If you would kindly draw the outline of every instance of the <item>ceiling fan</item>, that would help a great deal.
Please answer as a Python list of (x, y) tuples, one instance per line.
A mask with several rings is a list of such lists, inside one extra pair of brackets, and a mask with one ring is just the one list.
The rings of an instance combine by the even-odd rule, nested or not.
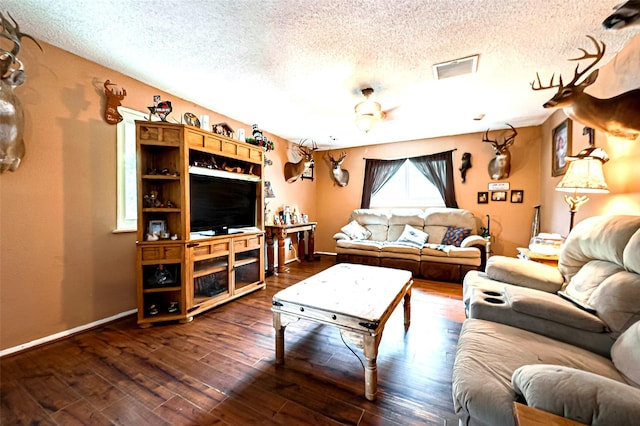
[(374, 92), (374, 88), (368, 87), (361, 90), (362, 94), (365, 98), (365, 101), (358, 103), (355, 107), (355, 122), (357, 127), (366, 133), (368, 133), (373, 127), (387, 116), (387, 112), (383, 111), (379, 103), (370, 99), (371, 96)]

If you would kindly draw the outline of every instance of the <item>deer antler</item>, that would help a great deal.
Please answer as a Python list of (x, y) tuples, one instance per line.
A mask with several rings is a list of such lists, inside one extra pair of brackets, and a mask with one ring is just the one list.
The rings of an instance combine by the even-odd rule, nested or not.
[(19, 25), (11, 15), (7, 13), (11, 21), (5, 18), (1, 12), (0, 14), (0, 25), (2, 29), (0, 33), (0, 37), (7, 39), (13, 43), (13, 47), (11, 51), (0, 49), (0, 52), (5, 55), (4, 59), (0, 54), (0, 78), (5, 76), (5, 74), (9, 71), (11, 64), (18, 62), (17, 56), (20, 50), (22, 36), (30, 39), (39, 47), (41, 51), (43, 50), (37, 41), (31, 36), (20, 31)]
[(555, 87), (560, 87), (562, 84), (562, 79), (560, 75), (560, 83), (558, 84), (554, 84), (554, 80), (555, 74), (552, 74), (550, 82), (548, 86), (543, 86), (541, 82), (540, 77), (538, 72), (536, 72), (538, 87), (535, 87), (535, 85), (536, 81), (531, 82), (530, 84), (533, 90), (543, 90)]
[(512, 130), (513, 131), (512, 135), (505, 139), (504, 143), (501, 145), (505, 147), (511, 146), (515, 141), (515, 138), (517, 135), (518, 134), (516, 130), (513, 126), (508, 123), (506, 123)]
[(584, 53), (581, 57), (569, 59), (569, 60), (574, 61), (579, 61), (585, 59), (590, 59), (595, 58), (595, 60), (583, 70), (579, 71), (579, 64), (577, 64), (574, 73), (574, 78), (568, 85), (572, 85), (576, 83), (578, 79), (582, 77), (585, 73), (595, 66), (603, 57), (606, 49), (606, 45), (602, 42), (598, 43), (598, 42), (593, 36), (587, 35), (588, 38), (592, 41), (596, 48), (596, 52), (592, 54), (588, 53), (586, 49), (580, 48), (578, 49)]

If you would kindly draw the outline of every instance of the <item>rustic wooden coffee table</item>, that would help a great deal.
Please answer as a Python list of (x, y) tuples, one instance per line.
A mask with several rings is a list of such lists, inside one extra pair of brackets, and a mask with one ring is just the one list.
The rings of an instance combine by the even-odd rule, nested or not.
[(342, 334), (363, 350), (365, 361), (365, 395), (368, 400), (374, 400), (377, 387), (377, 369), (376, 360), (379, 345), (385, 323), (400, 302), (404, 298), (404, 323), (406, 331), (410, 323), (410, 303), (412, 280), (411, 272), (402, 270), (372, 266), (342, 263), (331, 267), (275, 294), (272, 301), (273, 323), (275, 334), (276, 364), (284, 365), (284, 337), (285, 327), (293, 321), (304, 319), (318, 323), (331, 325), (339, 328)]

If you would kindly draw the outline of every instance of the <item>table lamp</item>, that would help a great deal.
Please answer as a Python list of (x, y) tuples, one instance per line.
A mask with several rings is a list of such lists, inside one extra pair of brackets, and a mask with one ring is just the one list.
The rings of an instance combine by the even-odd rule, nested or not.
[(574, 223), (574, 217), (580, 206), (586, 203), (590, 199), (585, 195), (578, 195), (578, 193), (609, 193), (608, 187), (603, 175), (603, 164), (607, 162), (609, 158), (605, 151), (600, 148), (590, 147), (579, 152), (576, 157), (567, 157), (568, 164), (568, 168), (564, 176), (560, 182), (556, 187), (556, 191), (565, 192), (573, 192), (573, 195), (565, 195), (564, 200), (569, 205), (570, 211), (570, 224), (569, 231), (572, 230)]

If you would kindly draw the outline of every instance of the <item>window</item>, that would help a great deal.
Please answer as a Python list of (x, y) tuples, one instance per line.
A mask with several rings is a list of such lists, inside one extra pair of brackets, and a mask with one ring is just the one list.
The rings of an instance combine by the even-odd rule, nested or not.
[(118, 107), (119, 113), (123, 116), (123, 120), (117, 124), (117, 218), (116, 231), (135, 231), (137, 228), (137, 187), (136, 164), (136, 145), (135, 120), (146, 120), (144, 113), (122, 107)]
[(377, 193), (371, 196), (370, 208), (381, 207), (387, 208), (394, 207), (417, 207), (421, 208), (430, 207), (444, 207), (445, 203), (438, 189), (415, 167), (411, 161), (406, 160), (398, 170), (380, 189)]

